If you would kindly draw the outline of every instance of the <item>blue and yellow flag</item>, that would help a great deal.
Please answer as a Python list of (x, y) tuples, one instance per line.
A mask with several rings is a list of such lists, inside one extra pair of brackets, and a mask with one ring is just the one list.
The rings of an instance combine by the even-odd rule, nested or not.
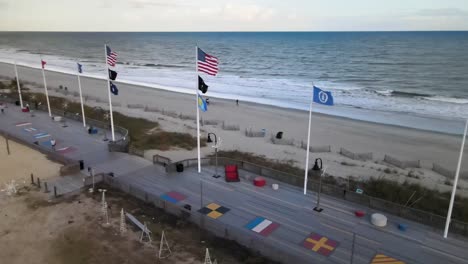
[(199, 93), (197, 93), (198, 95), (198, 105), (201, 111), (206, 112), (207, 110), (207, 104), (206, 102)]

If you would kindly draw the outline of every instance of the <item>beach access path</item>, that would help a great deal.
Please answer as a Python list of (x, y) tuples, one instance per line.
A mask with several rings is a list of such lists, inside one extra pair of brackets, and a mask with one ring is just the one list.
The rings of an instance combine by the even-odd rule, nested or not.
[[(69, 120), (65, 128), (60, 122), (53, 122), (45, 112), (36, 112), (33, 118), (30, 113), (22, 113), (18, 107), (10, 105), (5, 114), (0, 116), (0, 129), (29, 142), (39, 141), (47, 149), (48, 134), (57, 141), (56, 152), (73, 159), (83, 159), (86, 165), (95, 168), (97, 172), (113, 172), (115, 181), (132, 186), (157, 196), (164, 197), (180, 206), (187, 204), (191, 205), (191, 216), (195, 222), (203, 217), (204, 227), (209, 230), (221, 227), (236, 233), (229, 235), (243, 241), (250, 241), (249, 247), (255, 248), (259, 245), (263, 245), (265, 255), (281, 253), (287, 258), (287, 263), (349, 263), (353, 254), (353, 263), (369, 263), (382, 255), (409, 263), (468, 263), (467, 240), (452, 235), (447, 239), (443, 239), (441, 230), (436, 231), (422, 225), (387, 215), (389, 222), (386, 228), (378, 228), (371, 225), (368, 217), (372, 210), (341, 200), (322, 195), (321, 206), (324, 210), (320, 213), (313, 211), (316, 203), (316, 193), (311, 192), (305, 197), (299, 188), (280, 183), (280, 189), (274, 192), (269, 185), (275, 182), (268, 180), (268, 185), (262, 188), (254, 187), (251, 182), (243, 180), (238, 183), (225, 183), (222, 177), (218, 179), (213, 178), (214, 167), (203, 167), (202, 173), (198, 174), (195, 168), (189, 167), (182, 173), (166, 173), (163, 167), (141, 158), (123, 153), (109, 153), (105, 142), (102, 137), (88, 134), (81, 123)], [(359, 209), (366, 212), (366, 217), (358, 218), (354, 216), (354, 211)], [(398, 230), (397, 223), (404, 223), (410, 227), (404, 232)], [(244, 177), (249, 173), (241, 170), (240, 175)], [(172, 198), (167, 194), (175, 195), (177, 199)], [(30, 127), (37, 130), (32, 133)], [(55, 151), (50, 147), (47, 151)]]

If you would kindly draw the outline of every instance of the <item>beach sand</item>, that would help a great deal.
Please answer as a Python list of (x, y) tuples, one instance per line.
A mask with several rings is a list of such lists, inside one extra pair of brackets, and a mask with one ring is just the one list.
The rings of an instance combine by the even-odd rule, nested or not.
[(0, 182), (2, 190), (5, 183), (10, 183), (13, 179), (17, 183), (30, 182), (30, 174), (33, 173), (36, 178), (45, 179), (58, 176), (61, 164), (50, 161), (44, 154), (11, 140), (9, 140), (10, 155), (8, 155), (7, 151), (5, 138), (0, 136)]
[[(451, 189), (445, 177), (432, 171), (432, 162), (454, 171), (457, 163), (462, 136), (451, 135), (355, 120), (314, 113), (312, 117), (311, 140), (311, 147), (326, 146), (331, 145), (331, 153), (311, 153), (310, 159), (322, 158), (329, 174), (334, 176), (346, 178), (350, 176), (363, 179), (371, 177), (382, 177), (393, 180), (416, 182), (428, 187), (446, 191)], [(224, 121), (226, 125), (239, 126), (240, 131), (223, 131), (221, 123), (217, 125), (205, 125), (201, 127), (203, 137), (209, 132), (215, 132), (221, 139), (220, 150), (238, 150), (263, 155), (272, 159), (294, 162), (296, 166), (304, 167), (306, 152), (300, 148), (301, 141), (306, 142), (307, 136), (308, 112), (251, 103), (242, 102), (237, 106), (235, 101), (211, 98), (207, 113), (201, 113), (201, 119)], [(164, 130), (190, 133), (196, 136), (196, 123), (192, 120), (183, 120), (175, 116), (180, 114), (195, 118), (195, 96), (116, 82), (119, 89), (119, 96), (112, 96), (114, 110), (128, 115), (145, 118), (159, 122)], [(107, 87), (104, 80), (82, 77), (83, 93), (100, 100), (87, 100), (85, 104), (107, 108)], [(49, 89), (56, 88), (60, 85), (66, 86), (71, 93), (78, 91), (76, 76), (47, 71), (47, 80)], [(43, 92), (41, 70), (22, 67), (18, 67), (20, 80), (38, 84), (27, 86), (36, 92)], [(421, 160), (422, 169), (399, 169), (382, 162), (386, 154), (402, 160)], [(167, 151), (146, 151), (148, 157), (156, 153), (170, 158), (174, 161), (189, 158), (196, 158), (196, 150), (171, 150)], [(373, 152), (373, 161), (354, 161), (339, 154), (340, 147), (358, 153)], [(283, 131), (283, 138), (294, 141), (294, 146), (271, 144), (270, 135), (275, 135), (278, 131)], [(0, 75), (14, 77), (13, 65), (0, 63)], [(266, 138), (249, 138), (244, 135), (246, 129), (255, 131), (266, 130)], [(137, 104), (151, 108), (157, 108), (158, 112), (146, 112), (140, 108), (129, 108), (127, 104)], [(467, 193), (468, 184), (462, 179), (459, 194)], [(410, 170), (419, 171), (419, 179), (406, 177)], [(213, 147), (204, 147), (201, 155), (213, 154)], [(468, 164), (468, 150), (465, 150), (463, 164)], [(68, 94), (67, 98), (78, 101), (79, 98)], [(50, 95), (65, 96), (51, 90)], [(389, 167), (392, 173), (382, 172)], [(466, 166), (461, 171), (468, 171)], [(216, 86), (209, 89), (215, 90)]]

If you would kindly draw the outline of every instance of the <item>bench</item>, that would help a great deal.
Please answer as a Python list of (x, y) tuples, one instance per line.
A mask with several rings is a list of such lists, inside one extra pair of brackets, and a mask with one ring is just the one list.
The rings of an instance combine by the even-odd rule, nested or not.
[[(132, 222), (139, 228), (144, 232), (145, 232), (145, 225), (143, 224), (132, 215), (131, 214), (126, 212), (127, 213), (125, 213), (128, 219)], [(150, 230), (146, 228), (146, 231), (148, 234), (152, 232)]]

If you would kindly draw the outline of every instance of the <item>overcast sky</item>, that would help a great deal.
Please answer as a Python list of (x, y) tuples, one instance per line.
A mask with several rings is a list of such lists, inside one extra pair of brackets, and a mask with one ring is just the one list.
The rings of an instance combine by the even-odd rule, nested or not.
[(0, 0), (0, 31), (305, 31), (351, 31), (404, 30), (468, 30), (468, 0), (234, 0), (201, 0), (197, 1), (183, 0), (19, 0)]

